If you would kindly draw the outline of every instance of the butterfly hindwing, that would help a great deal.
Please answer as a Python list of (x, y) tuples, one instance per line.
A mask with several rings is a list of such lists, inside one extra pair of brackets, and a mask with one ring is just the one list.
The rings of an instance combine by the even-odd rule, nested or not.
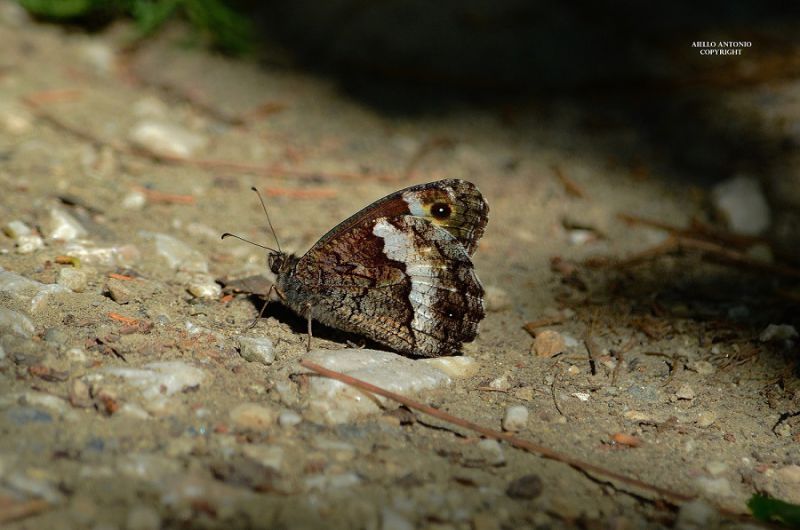
[(288, 257), (277, 272), (277, 288), (282, 292), (284, 303), (300, 314), (341, 330), (359, 334), (404, 353), (432, 357), (457, 353), (464, 342), (472, 341), (476, 337), (478, 324), (484, 316), (483, 289), (475, 273), (470, 257), (486, 225), (488, 207), (473, 184), (459, 180), (446, 180), (407, 188), (378, 201), (341, 223), (322, 238), (302, 257)]

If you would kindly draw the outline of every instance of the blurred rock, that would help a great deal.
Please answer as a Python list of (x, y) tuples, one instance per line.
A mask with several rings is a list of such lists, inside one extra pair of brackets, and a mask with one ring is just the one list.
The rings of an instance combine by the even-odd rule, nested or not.
[(480, 369), (480, 365), (473, 357), (466, 356), (450, 356), (421, 359), (418, 362), (430, 365), (453, 378), (458, 379), (470, 377), (477, 374)]
[(31, 337), (36, 330), (31, 320), (26, 316), (16, 311), (0, 306), (0, 335), (7, 333), (15, 334), (24, 337)]
[[(341, 350), (316, 350), (307, 354), (305, 358), (322, 366), (357, 378), (391, 391), (406, 395), (413, 394), (423, 390), (448, 386), (452, 380), (445, 373), (428, 364), (388, 352), (366, 349), (343, 349)], [(309, 413), (329, 423), (342, 423), (364, 415), (377, 413), (381, 410), (376, 403), (362, 391), (333, 379), (312, 376), (309, 383)], [(385, 398), (375, 396), (386, 406), (390, 405)]]
[(761, 333), (758, 339), (762, 342), (783, 341), (794, 339), (798, 337), (798, 332), (794, 326), (785, 324), (769, 324)]
[(86, 273), (82, 270), (66, 267), (59, 269), (59, 272), (57, 282), (60, 285), (74, 292), (79, 293), (84, 292), (88, 285), (88, 278)]
[(528, 410), (525, 406), (519, 405), (514, 405), (506, 408), (502, 422), (503, 430), (512, 432), (516, 432), (524, 429), (527, 425), (529, 414)]
[(273, 363), (275, 358), (274, 346), (271, 339), (266, 337), (244, 336), (240, 336), (238, 340), (240, 355), (246, 360), (253, 362), (258, 362), (265, 365), (269, 365)]
[(498, 312), (507, 309), (511, 307), (511, 300), (507, 292), (503, 289), (496, 286), (489, 285), (485, 287), (485, 296), (484, 296), (487, 312)]
[(158, 120), (147, 119), (139, 122), (129, 132), (129, 140), (136, 145), (158, 155), (186, 158), (193, 156), (208, 144), (208, 139), (201, 135), (190, 131), (180, 126)]
[(264, 431), (269, 429), (275, 424), (278, 414), (274, 409), (255, 403), (243, 403), (233, 408), (229, 414), (231, 420), (235, 428), (242, 430)]
[(50, 213), (50, 222), (47, 234), (48, 239), (66, 241), (70, 241), (76, 239), (85, 237), (87, 233), (86, 229), (71, 215), (61, 208), (51, 208)]
[(734, 232), (746, 235), (760, 235), (770, 226), (770, 209), (760, 183), (757, 179), (746, 176), (737, 176), (715, 186), (711, 194), (712, 203), (716, 211), (727, 223), (729, 228)]
[(536, 355), (540, 357), (549, 358), (564, 352), (566, 349), (566, 342), (559, 332), (552, 330), (543, 330), (537, 332), (533, 344)]

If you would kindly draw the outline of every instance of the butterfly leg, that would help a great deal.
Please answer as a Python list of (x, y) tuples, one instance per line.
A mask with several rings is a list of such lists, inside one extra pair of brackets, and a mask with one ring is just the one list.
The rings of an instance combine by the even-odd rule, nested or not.
[(311, 350), (312, 328), (312, 323), (311, 304), (308, 304), (306, 313), (307, 319), (307, 352)]
[(262, 306), (258, 316), (250, 322), (246, 329), (249, 330), (254, 328), (259, 320), (262, 318), (265, 311), (270, 301), (270, 297), (273, 290), (280, 295), (281, 294), (278, 290), (273, 283), (270, 287), (267, 293), (265, 302)]

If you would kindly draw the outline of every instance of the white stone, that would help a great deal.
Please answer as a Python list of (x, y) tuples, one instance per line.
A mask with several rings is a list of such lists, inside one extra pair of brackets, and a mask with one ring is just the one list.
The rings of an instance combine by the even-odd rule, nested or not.
[(684, 400), (693, 400), (695, 397), (695, 393), (693, 389), (688, 384), (684, 384), (679, 387), (676, 393), (676, 398)]
[(491, 389), (501, 391), (508, 391), (511, 387), (511, 383), (508, 374), (505, 374), (501, 376), (492, 380), (488, 385)]
[(782, 341), (790, 340), (798, 337), (798, 332), (794, 326), (786, 324), (770, 324), (760, 333), (759, 338), (760, 342)]
[(770, 223), (770, 209), (758, 179), (746, 176), (737, 176), (715, 186), (711, 194), (712, 201), (715, 208), (727, 222), (730, 229), (735, 232), (747, 235), (759, 235), (767, 229)]
[(480, 369), (480, 365), (473, 357), (467, 356), (447, 356), (443, 357), (428, 358), (417, 361), (427, 364), (443, 372), (454, 379), (461, 379), (471, 377), (477, 374)]
[(15, 104), (5, 104), (0, 104), (0, 126), (7, 132), (14, 135), (22, 135), (27, 133), (32, 129), (33, 121), (33, 117), (27, 109)]
[(272, 340), (266, 337), (244, 336), (240, 336), (238, 340), (240, 355), (246, 360), (252, 362), (258, 362), (262, 364), (269, 365), (273, 363), (275, 358), (274, 346)]
[(688, 363), (687, 366), (688, 369), (694, 371), (700, 375), (708, 376), (714, 374), (716, 370), (713, 364), (707, 361), (702, 360), (698, 361), (693, 361)]
[(278, 422), (281, 427), (291, 427), (296, 425), (302, 422), (302, 416), (296, 412), (292, 410), (283, 410), (279, 413)]
[(71, 290), (71, 291), (79, 293), (84, 292), (88, 284), (88, 279), (86, 274), (84, 271), (68, 267), (62, 267), (59, 271), (57, 283), (63, 287)]
[(490, 465), (497, 466), (503, 465), (506, 461), (502, 446), (497, 440), (488, 438), (480, 440), (477, 444), (478, 448), (485, 453), (487, 461)]
[(519, 405), (514, 405), (506, 408), (502, 422), (502, 426), (505, 431), (516, 432), (524, 429), (527, 425), (529, 415), (529, 411), (525, 406)]
[(16, 252), (19, 254), (30, 254), (44, 247), (44, 241), (41, 236), (34, 234), (24, 235), (17, 238), (15, 244)]
[(65, 357), (69, 362), (74, 363), (82, 363), (86, 362), (88, 358), (86, 352), (82, 349), (78, 347), (73, 347), (68, 349), (65, 353)]
[(83, 60), (98, 74), (106, 76), (113, 73), (115, 62), (115, 55), (114, 50), (105, 43), (98, 40), (93, 39), (83, 44), (80, 48), (80, 54)]
[(22, 313), (0, 306), (0, 335), (7, 333), (12, 333), (27, 338), (32, 336), (35, 331), (34, 325), (30, 319)]
[(155, 247), (158, 254), (164, 258), (169, 266), (174, 269), (187, 272), (208, 273), (208, 265), (205, 258), (202, 254), (185, 243), (169, 235), (160, 233), (151, 233), (145, 232), (141, 235), (152, 239), (155, 243)]
[(3, 228), (3, 232), (9, 237), (16, 240), (20, 237), (25, 236), (31, 235), (33, 231), (27, 224), (22, 221), (18, 220), (12, 220), (6, 224)]
[(589, 393), (585, 392), (575, 392), (571, 394), (571, 395), (579, 400), (579, 401), (584, 402), (588, 402), (591, 396)]
[(125, 379), (131, 384), (139, 389), (146, 400), (156, 400), (160, 398), (170, 396), (178, 392), (199, 386), (206, 378), (205, 372), (201, 369), (181, 361), (161, 361), (147, 364), (142, 368), (107, 368), (102, 372)]
[(305, 480), (305, 484), (308, 489), (321, 491), (343, 489), (355, 486), (361, 483), (362, 479), (356, 474), (352, 472), (346, 472), (334, 475), (322, 474), (308, 476)]
[(696, 478), (695, 477), (695, 482), (701, 491), (708, 495), (725, 497), (732, 496), (734, 493), (729, 481), (723, 477), (709, 477), (701, 476)]
[[(342, 350), (315, 350), (306, 355), (306, 359), (331, 370), (337, 371), (399, 394), (408, 395), (424, 390), (444, 387), (450, 384), (451, 380), (447, 374), (423, 362), (415, 361), (393, 353), (367, 349), (344, 349)], [(309, 385), (309, 412), (330, 423), (340, 423), (349, 421), (360, 416), (377, 413), (381, 410), (374, 400), (376, 399), (385, 405), (392, 405), (385, 398), (369, 395), (362, 391), (333, 379), (322, 377), (311, 377)]]
[(183, 158), (190, 157), (207, 145), (208, 141), (204, 136), (190, 131), (180, 126), (159, 120), (145, 119), (134, 125), (129, 134), (129, 139), (135, 144), (155, 154)]
[(69, 241), (80, 238), (85, 237), (87, 233), (86, 229), (70, 214), (60, 208), (51, 208), (50, 213), (50, 228), (47, 234), (48, 238), (54, 240)]
[(248, 458), (257, 462), (263, 466), (273, 469), (281, 472), (284, 465), (285, 451), (283, 447), (275, 445), (257, 444), (249, 444), (242, 447), (242, 454)]
[(275, 422), (278, 413), (273, 409), (257, 403), (242, 403), (233, 408), (228, 414), (236, 429), (262, 431), (268, 430)]
[(145, 194), (140, 191), (134, 190), (125, 195), (120, 203), (121, 207), (130, 210), (141, 210), (146, 205), (147, 199)]
[(64, 254), (77, 258), (84, 264), (89, 264), (110, 267), (124, 267), (133, 265), (139, 261), (141, 257), (140, 251), (135, 245), (129, 244), (107, 247), (95, 247), (85, 242), (78, 243), (74, 242), (67, 244), (64, 248)]
[(202, 273), (193, 274), (187, 285), (187, 291), (197, 298), (214, 299), (218, 299), (222, 293), (222, 287), (215, 281), (211, 275)]

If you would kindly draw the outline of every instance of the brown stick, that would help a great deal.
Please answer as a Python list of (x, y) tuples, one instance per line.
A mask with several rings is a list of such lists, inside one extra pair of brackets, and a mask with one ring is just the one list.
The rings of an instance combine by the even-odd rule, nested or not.
[(586, 198), (586, 194), (580, 185), (572, 179), (557, 165), (553, 165), (552, 168), (557, 178), (558, 178), (568, 195), (579, 198)]
[(0, 510), (0, 523), (5, 523), (25, 518), (39, 513), (51, 508), (51, 504), (41, 499), (35, 499), (12, 504), (2, 503), (2, 510)]
[(387, 398), (441, 420), (479, 433), (489, 438), (504, 441), (513, 446), (568, 465), (584, 473), (594, 473), (641, 489), (648, 490), (674, 502), (686, 502), (695, 498), (694, 496), (669, 490), (591, 463), (586, 462), (510, 434), (491, 429), (445, 412), (435, 408), (336, 371), (330, 370), (308, 360), (300, 360), (301, 365), (322, 375), (361, 389)]

